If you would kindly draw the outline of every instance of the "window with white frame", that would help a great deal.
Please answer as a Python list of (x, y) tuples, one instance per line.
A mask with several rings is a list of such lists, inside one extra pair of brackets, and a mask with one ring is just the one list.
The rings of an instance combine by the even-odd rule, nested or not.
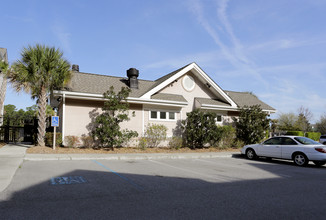
[(217, 115), (216, 119), (216, 123), (222, 123), (222, 115)]
[(153, 120), (161, 120), (174, 121), (176, 118), (176, 112), (170, 111), (163, 111), (155, 110), (151, 110), (150, 113), (150, 119)]

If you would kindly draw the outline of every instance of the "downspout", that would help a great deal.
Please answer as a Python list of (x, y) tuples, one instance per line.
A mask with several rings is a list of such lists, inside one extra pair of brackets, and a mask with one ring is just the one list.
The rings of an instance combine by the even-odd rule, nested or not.
[(63, 93), (62, 100), (62, 143), (64, 143), (65, 131), (65, 93)]
[(144, 136), (145, 128), (145, 124), (144, 119), (145, 115), (144, 110), (144, 103), (142, 106), (142, 136)]

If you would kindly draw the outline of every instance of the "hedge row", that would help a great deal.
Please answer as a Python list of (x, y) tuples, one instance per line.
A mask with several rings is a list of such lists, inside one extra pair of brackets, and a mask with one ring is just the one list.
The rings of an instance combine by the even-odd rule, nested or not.
[(285, 134), (287, 135), (302, 136), (304, 136), (316, 141), (318, 141), (321, 135), (321, 133), (317, 132), (306, 132), (305, 136), (303, 131), (289, 131)]

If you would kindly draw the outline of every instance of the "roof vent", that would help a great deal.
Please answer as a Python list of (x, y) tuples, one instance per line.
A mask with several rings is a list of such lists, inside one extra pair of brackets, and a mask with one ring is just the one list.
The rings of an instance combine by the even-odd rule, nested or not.
[(72, 66), (72, 70), (78, 72), (79, 72), (79, 65), (73, 64)]
[(129, 68), (131, 69), (127, 70), (128, 82), (130, 88), (133, 89), (138, 89), (138, 79), (137, 79), (139, 75), (139, 71), (138, 70), (134, 68)]

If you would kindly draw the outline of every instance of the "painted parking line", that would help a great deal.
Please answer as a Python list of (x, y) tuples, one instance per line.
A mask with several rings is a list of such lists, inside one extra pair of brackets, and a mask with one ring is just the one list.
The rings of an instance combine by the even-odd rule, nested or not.
[(231, 182), (230, 178), (226, 177), (227, 178), (220, 177), (222, 176), (217, 177), (215, 176), (209, 175), (199, 172), (194, 171), (192, 170), (179, 167), (175, 166), (169, 164), (156, 161), (152, 160), (148, 160), (151, 162), (168, 167), (176, 169), (190, 173), (200, 176), (210, 179), (219, 180), (217, 181), (226, 182)]
[(101, 163), (95, 160), (91, 160), (102, 167), (107, 170), (114, 174), (126, 182), (130, 184), (138, 190), (143, 191), (144, 191), (144, 188), (130, 179), (122, 175), (107, 167)]

